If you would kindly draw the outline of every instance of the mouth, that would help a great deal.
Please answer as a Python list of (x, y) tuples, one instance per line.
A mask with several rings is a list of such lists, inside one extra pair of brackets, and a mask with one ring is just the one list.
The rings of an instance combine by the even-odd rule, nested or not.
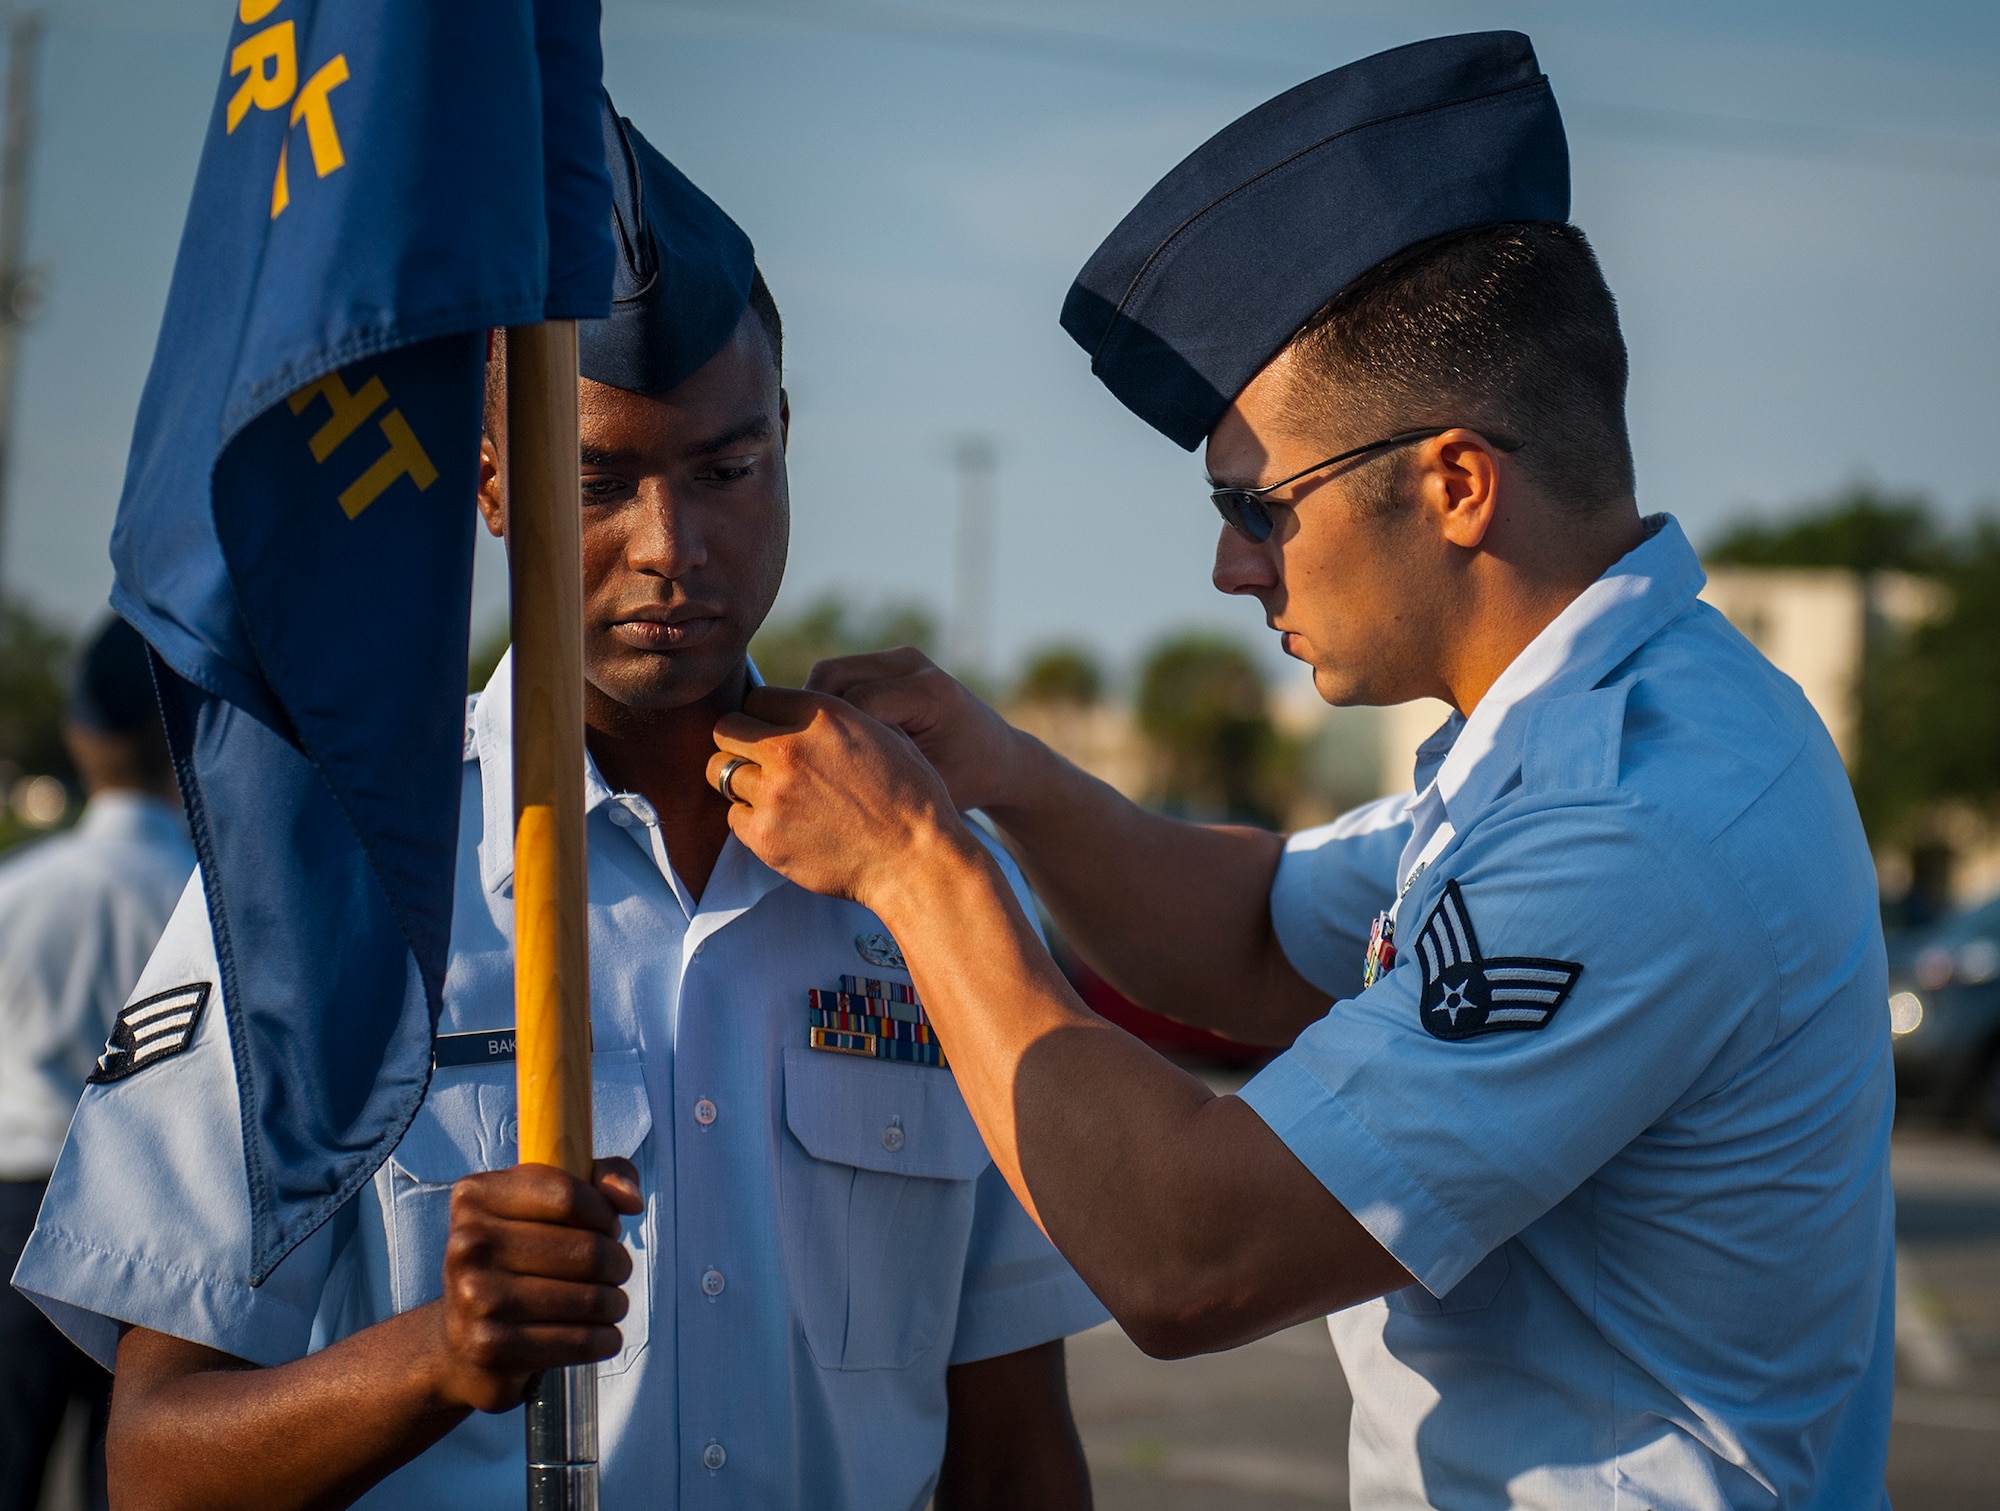
[(684, 651), (697, 647), (719, 631), (725, 618), (717, 609), (700, 605), (685, 605), (671, 610), (644, 608), (631, 611), (611, 620), (607, 627), (613, 637), (631, 648), (655, 653)]

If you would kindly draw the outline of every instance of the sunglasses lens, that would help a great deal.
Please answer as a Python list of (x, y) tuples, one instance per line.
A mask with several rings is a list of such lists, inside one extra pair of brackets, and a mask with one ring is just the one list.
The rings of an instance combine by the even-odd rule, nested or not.
[(1272, 516), (1262, 500), (1237, 490), (1217, 490), (1210, 495), (1223, 520), (1228, 526), (1253, 543), (1264, 543), (1272, 533)]

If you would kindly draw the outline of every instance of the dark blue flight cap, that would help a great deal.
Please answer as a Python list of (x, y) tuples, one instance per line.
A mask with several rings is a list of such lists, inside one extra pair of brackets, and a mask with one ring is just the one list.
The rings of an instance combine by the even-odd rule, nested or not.
[(70, 687), (66, 716), (69, 722), (99, 734), (137, 736), (157, 726), (160, 719), (147, 644), (125, 619), (112, 617), (79, 656)]
[(1497, 223), (1567, 221), (1570, 195), (1567, 143), (1557, 106), (1526, 35), (1493, 31), (1428, 40), (1375, 55), (1317, 77), (1260, 106), (1211, 138), (1156, 185), (1092, 256), (1069, 291), (1061, 324), (1091, 356), (1093, 371), (1132, 411), (1185, 448), (1195, 450), (1254, 376), (1328, 300), (1388, 256), (1444, 233)]
[(579, 322), (581, 376), (629, 391), (658, 395), (674, 388), (714, 357), (728, 342), (747, 307), (755, 266), (753, 244), (727, 214), (656, 150), (630, 122), (619, 117), (606, 94), (601, 105), (606, 152), (614, 189), (613, 230), (617, 254), (609, 318)]

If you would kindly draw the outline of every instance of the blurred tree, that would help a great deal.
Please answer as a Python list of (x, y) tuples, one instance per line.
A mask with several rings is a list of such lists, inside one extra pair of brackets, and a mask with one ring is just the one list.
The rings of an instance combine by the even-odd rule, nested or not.
[(1102, 696), (1105, 678), (1099, 662), (1089, 648), (1073, 643), (1057, 643), (1029, 653), (1015, 696), (1022, 702), (1088, 707), (1096, 704)]
[(1275, 825), (1284, 806), (1284, 791), (1296, 753), (1280, 738), (1269, 716), (1263, 675), (1250, 653), (1232, 639), (1199, 630), (1177, 634), (1156, 646), (1141, 664), (1136, 721), (1161, 758), (1155, 798), (1165, 810), (1195, 817)]
[(1728, 527), (1703, 555), (1712, 563), (1749, 566), (1830, 567), (1865, 573), (1879, 570), (1932, 571), (1949, 555), (1949, 542), (1941, 535), (1926, 500), (1919, 496), (1885, 494), (1869, 483), (1858, 483), (1829, 499), (1781, 520), (1746, 519)]
[(1950, 860), (1946, 821), (1953, 809), (2000, 820), (2000, 522), (1983, 519), (1955, 532), (1941, 527), (1926, 500), (1858, 486), (1778, 523), (1744, 523), (1725, 532), (1708, 554), (1709, 561), (1762, 566), (1833, 566), (1867, 575), (1891, 569), (1921, 573), (1946, 589), (1945, 612), (1908, 632), (1898, 632), (1870, 613), (1859, 694), (1859, 754), (1853, 774), (1857, 803), (1874, 846), (1908, 853), (1917, 893), (1943, 891)]
[(890, 602), (865, 612), (855, 612), (838, 595), (828, 594), (788, 618), (768, 620), (751, 643), (751, 653), (761, 674), (774, 686), (802, 686), (814, 663), (827, 658), (909, 645), (931, 654), (938, 640), (937, 620), (927, 607), (913, 602)]
[(45, 774), (61, 780), (75, 798), (81, 796), (77, 776), (62, 740), (72, 642), (69, 634), (18, 599), (0, 605), (0, 850), (43, 831), (43, 826), (26, 825), (8, 800), (23, 779)]

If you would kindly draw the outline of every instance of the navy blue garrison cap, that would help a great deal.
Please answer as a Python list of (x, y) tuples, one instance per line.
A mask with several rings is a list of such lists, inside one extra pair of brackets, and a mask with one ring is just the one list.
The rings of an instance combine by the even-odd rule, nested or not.
[(100, 734), (137, 735), (155, 726), (160, 718), (146, 641), (122, 618), (112, 617), (95, 636), (78, 659), (69, 694), (67, 717), (70, 722)]
[(584, 378), (634, 392), (658, 395), (676, 387), (718, 353), (729, 340), (747, 307), (755, 266), (751, 241), (732, 220), (617, 113), (606, 94), (602, 108), (606, 153), (613, 184), (613, 230), (617, 256), (609, 318), (579, 322), (580, 372)]
[(1190, 451), (1201, 443), (1237, 395), (1320, 307), (1376, 264), (1413, 245), (1449, 232), (1503, 222), (1565, 222), (1569, 212), (1568, 152), (1558, 108), (1526, 35), (1490, 32), (1427, 40), (1372, 56), (1310, 80), (1250, 112), (1206, 142), (1154, 187), (1093, 255), (1071, 287), (1061, 324), (1092, 357), (1093, 370), (1118, 398), (1148, 423)]

